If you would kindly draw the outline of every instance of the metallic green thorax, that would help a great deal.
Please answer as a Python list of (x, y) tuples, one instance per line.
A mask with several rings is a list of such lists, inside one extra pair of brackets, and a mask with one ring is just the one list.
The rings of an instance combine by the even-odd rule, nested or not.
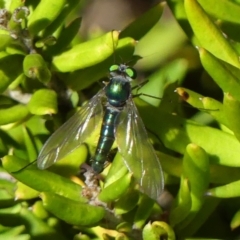
[(131, 96), (131, 87), (130, 82), (135, 75), (135, 73), (132, 69), (122, 63), (121, 65), (113, 65), (110, 69), (110, 81), (105, 88), (105, 92), (107, 99), (107, 103), (101, 129), (100, 136), (95, 154), (92, 160), (92, 166), (95, 171), (99, 173), (103, 170), (104, 164), (107, 158), (115, 139), (114, 131), (117, 121), (118, 117), (130, 96)]

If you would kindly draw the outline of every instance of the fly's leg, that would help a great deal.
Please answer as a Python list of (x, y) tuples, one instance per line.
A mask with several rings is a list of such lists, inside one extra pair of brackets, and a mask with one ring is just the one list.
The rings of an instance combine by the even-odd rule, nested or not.
[(131, 88), (131, 90), (137, 89), (137, 93), (139, 90), (140, 89), (150, 81), (148, 80), (146, 80), (141, 83)]
[(142, 93), (138, 93), (139, 90), (145, 85), (149, 82), (149, 80), (145, 80), (145, 81), (133, 87), (132, 88), (133, 91), (135, 88), (137, 93), (131, 96), (133, 97), (133, 98), (141, 96), (145, 96), (160, 100), (162, 100), (162, 98), (156, 97), (148, 94)]

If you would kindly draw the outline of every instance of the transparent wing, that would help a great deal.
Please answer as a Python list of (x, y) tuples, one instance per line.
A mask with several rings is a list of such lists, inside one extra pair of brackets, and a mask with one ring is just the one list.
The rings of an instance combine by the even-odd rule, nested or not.
[(151, 144), (149, 143), (147, 133), (145, 129), (144, 125), (139, 115), (136, 107), (132, 99), (129, 99), (126, 106), (120, 115), (116, 129), (115, 135), (117, 144), (120, 152), (123, 157), (125, 164), (128, 168), (130, 172), (132, 172), (134, 177), (141, 187), (141, 191), (146, 194), (153, 199), (157, 199), (161, 193), (164, 187), (164, 182), (162, 169), (158, 158)]
[(75, 149), (81, 145), (85, 140), (96, 128), (101, 120), (103, 116), (102, 99), (104, 96), (104, 89), (100, 91), (85, 105), (55, 132), (49, 138), (41, 150), (37, 160), (37, 164), (40, 169), (44, 169), (50, 166), (70, 153)]

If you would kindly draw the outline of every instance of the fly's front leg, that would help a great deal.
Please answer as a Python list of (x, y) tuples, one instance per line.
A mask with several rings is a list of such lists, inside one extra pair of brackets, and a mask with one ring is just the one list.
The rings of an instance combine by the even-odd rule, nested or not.
[(133, 91), (135, 88), (137, 93), (132, 95), (133, 98), (141, 96), (145, 96), (160, 100), (162, 100), (162, 98), (156, 97), (148, 94), (142, 93), (138, 93), (138, 92), (143, 86), (149, 82), (149, 80), (145, 80), (145, 81), (133, 87), (132, 88)]

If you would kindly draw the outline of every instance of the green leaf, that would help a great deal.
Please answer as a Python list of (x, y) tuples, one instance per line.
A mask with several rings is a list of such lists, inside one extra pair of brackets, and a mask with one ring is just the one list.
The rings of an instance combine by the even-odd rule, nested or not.
[(82, 187), (68, 179), (48, 171), (44, 171), (36, 169), (36, 166), (29, 167), (23, 170), (19, 170), (26, 166), (27, 162), (14, 156), (8, 156), (3, 157), (2, 161), (3, 167), (15, 178), (30, 187), (40, 192), (46, 192), (46, 191), (58, 194), (70, 199), (76, 200), (80, 202), (87, 202), (81, 195)]
[(32, 207), (32, 211), (34, 214), (35, 215), (39, 218), (42, 219), (46, 219), (50, 215), (46, 209), (44, 208), (43, 203), (40, 199), (39, 201), (36, 201)]
[(230, 22), (235, 23), (240, 23), (239, 15), (240, 9), (240, 5), (234, 2), (235, 1), (223, 0), (218, 0), (217, 5), (215, 0), (198, 0), (199, 4), (202, 6), (205, 11), (212, 15), (216, 18)]
[(119, 179), (114, 182), (106, 187), (102, 189), (101, 193), (98, 195), (98, 199), (101, 201), (106, 202), (110, 202), (115, 200), (122, 196), (127, 190), (131, 182), (132, 176), (133, 175), (127, 174), (126, 175)]
[(239, 227), (240, 225), (240, 210), (238, 210), (234, 215), (231, 221), (231, 224), (230, 225), (232, 230), (233, 230)]
[(211, 116), (220, 123), (223, 124), (228, 127), (228, 122), (225, 115), (224, 114), (224, 107), (222, 103), (212, 98), (208, 97), (203, 97), (202, 100), (203, 105), (204, 109), (202, 110), (206, 109)]
[[(232, 182), (238, 180), (240, 175), (240, 168), (234, 167), (229, 167), (217, 164), (211, 164), (210, 167), (210, 181), (211, 183), (220, 184), (224, 184)], [(158, 153), (157, 151), (157, 154), (160, 160), (165, 173), (166, 173), (179, 178), (181, 177), (182, 169), (182, 160), (179, 158), (173, 157), (169, 155), (162, 153)]]
[(230, 64), (240, 69), (240, 65), (238, 55), (231, 46), (221, 32), (217, 27), (211, 20), (201, 7), (196, 0), (185, 0), (185, 8), (188, 19), (195, 34), (201, 45), (199, 46), (204, 48), (218, 58), (229, 63)]
[(1, 196), (0, 203), (0, 207), (3, 208), (8, 207), (14, 205), (14, 201), (17, 199), (14, 199), (14, 195), (13, 191), (14, 187), (13, 186), (10, 190), (9, 186), (8, 188), (4, 186), (1, 186), (0, 192)]
[[(72, 89), (77, 90), (81, 90), (88, 87), (93, 83), (97, 81), (107, 75), (109, 68), (114, 62), (114, 58), (113, 56), (109, 56), (108, 58), (101, 62), (89, 67), (75, 71), (71, 73), (67, 74), (63, 74), (61, 77), (64, 82), (68, 86)], [(134, 39), (128, 37), (128, 38), (119, 39), (117, 47), (114, 51), (114, 55), (117, 61), (119, 61), (119, 58), (124, 61), (127, 61), (132, 58), (133, 53), (135, 48), (136, 42)]]
[[(176, 236), (177, 235), (179, 235), (183, 237), (183, 238), (187, 238), (190, 236), (195, 236), (197, 231), (199, 230), (204, 223), (207, 223), (207, 221), (212, 214), (215, 213), (218, 206), (220, 202), (220, 199), (212, 198), (206, 198), (205, 201), (202, 206), (201, 210), (197, 212), (196, 213), (195, 217), (186, 227), (182, 228), (182, 224), (181, 223), (173, 229), (175, 229)], [(210, 223), (211, 225), (211, 220)]]
[(9, 10), (12, 14), (14, 11), (15, 9), (16, 11), (16, 8), (24, 6), (24, 2), (21, 0), (13, 0), (15, 1), (11, 1), (9, 8)]
[(209, 196), (221, 198), (226, 198), (239, 197), (240, 195), (240, 180), (238, 180), (225, 185), (213, 188), (212, 188), (206, 192), (206, 195)]
[(195, 107), (204, 112), (207, 112), (216, 119), (220, 123), (226, 125), (224, 126), (229, 126), (228, 123), (227, 119), (224, 113), (223, 106), (223, 104), (216, 100), (212, 98), (207, 97), (203, 97), (202, 95), (185, 88), (180, 87), (175, 90), (176, 94), (177, 92), (181, 97), (182, 99), (194, 107)]
[(46, 223), (33, 214), (31, 211), (29, 211), (27, 207), (22, 207), (22, 208), (19, 215), (28, 225), (29, 230), (28, 230), (31, 235), (33, 239), (42, 237), (44, 234), (44, 239), (48, 240), (53, 239), (65, 240), (67, 239), (56, 230), (51, 227)]
[(5, 240), (12, 240), (10, 239), (19, 240), (30, 240), (30, 236), (26, 234), (20, 234), (22, 233), (26, 230), (24, 225), (19, 225), (21, 226), (11, 227), (13, 228), (9, 227), (3, 227), (5, 228), (4, 231), (0, 232), (0, 238), (4, 239)]
[(117, 153), (110, 168), (105, 180), (105, 184), (104, 187), (106, 187), (110, 185), (116, 181), (126, 176), (126, 173), (128, 173), (128, 169), (127, 168), (123, 162), (123, 159), (119, 152)]
[(57, 95), (55, 91), (47, 89), (40, 89), (34, 93), (28, 104), (29, 111), (33, 114), (38, 115), (52, 114), (56, 114), (58, 112), (57, 99)]
[(117, 44), (118, 38), (119, 33), (117, 31), (113, 31), (106, 34), (101, 37), (76, 45), (69, 50), (65, 52), (58, 56), (54, 57), (52, 62), (53, 66), (57, 71), (66, 72), (74, 71), (80, 69), (86, 68), (101, 62), (111, 55), (114, 51)]
[(192, 209), (190, 210), (196, 210), (201, 204), (201, 197), (202, 199), (204, 193), (208, 186), (209, 182), (209, 162), (208, 157), (205, 151), (201, 148), (195, 144), (189, 144), (186, 149), (186, 151), (184, 155), (183, 164), (183, 176), (189, 180), (192, 198)]
[(81, 225), (83, 226), (95, 224), (101, 220), (104, 216), (105, 214), (105, 210), (101, 207), (93, 206), (86, 204), (80, 203), (77, 201), (71, 200), (64, 197), (46, 192), (40, 195), (43, 201), (43, 204), (46, 209), (59, 218), (67, 222), (68, 223), (75, 225)]
[[(145, 93), (143, 94), (148, 94), (155, 97), (163, 98), (163, 102), (162, 100), (160, 104), (160, 99), (155, 99), (148, 96), (140, 96), (141, 99), (154, 106), (159, 106), (161, 103), (162, 108), (165, 101), (166, 103), (167, 101), (166, 96), (164, 96), (164, 91), (166, 94), (166, 87), (173, 83), (177, 81), (182, 81), (186, 73), (187, 69), (187, 62), (183, 59), (179, 59), (174, 61), (173, 61), (166, 66), (161, 67), (161, 68), (148, 77), (149, 82), (141, 88), (141, 92)], [(167, 107), (169, 108), (169, 103)], [(172, 101), (172, 98), (169, 100)]]
[(26, 75), (23, 73), (18, 76), (16, 78), (9, 86), (8, 88), (11, 90), (16, 89), (19, 85), (20, 84), (26, 79)]
[(7, 46), (13, 41), (12, 37), (10, 36), (8, 31), (6, 30), (4, 30), (0, 29), (1, 38), (0, 45), (0, 51), (4, 51)]
[[(120, 37), (122, 38), (127, 37), (131, 37), (135, 39), (139, 40), (158, 22), (163, 12), (163, 8), (165, 5), (164, 3), (160, 3), (152, 8), (148, 11), (142, 15), (129, 25), (122, 31), (121, 30)], [(141, 28), (138, 27), (141, 26)]]
[(166, 236), (168, 240), (176, 240), (174, 232), (168, 224), (164, 222), (157, 221), (152, 223), (148, 223), (147, 226), (146, 224), (143, 230), (143, 240), (157, 240), (162, 238), (160, 237), (166, 238)]
[(31, 14), (28, 21), (28, 28), (30, 32), (34, 35), (37, 35), (38, 33), (49, 25), (54, 21), (60, 13), (64, 7), (67, 1), (65, 0), (54, 0), (50, 1), (46, 0), (41, 0), (34, 11)]
[(1, 58), (0, 59), (0, 80), (1, 78), (0, 85), (0, 91), (1, 93), (5, 91), (7, 88), (13, 81), (15, 79), (22, 73), (22, 66), (23, 56), (21, 55), (14, 54), (12, 55), (8, 55)]
[(171, 225), (172, 226), (176, 226), (174, 225), (179, 224), (187, 217), (190, 212), (192, 205), (191, 194), (190, 189), (189, 182), (187, 178), (182, 177), (181, 180), (179, 192), (177, 197), (175, 200), (174, 205), (176, 206), (173, 206), (170, 212), (169, 221)]
[[(204, 198), (204, 194), (208, 187), (209, 183), (209, 162), (208, 157), (205, 151), (201, 148), (195, 144), (189, 144), (186, 149), (184, 156), (183, 163), (183, 178), (189, 180), (191, 200), (191, 209), (189, 209), (189, 213), (187, 217), (179, 224), (179, 228), (184, 228), (195, 218), (196, 214), (201, 208), (205, 200)], [(188, 204), (189, 206), (189, 201)]]
[(231, 94), (227, 93), (225, 93), (224, 96), (224, 111), (226, 119), (227, 119), (229, 128), (234, 132), (234, 134), (239, 141), (240, 141), (240, 134), (239, 121), (238, 121), (240, 114), (240, 101), (231, 96)]
[(47, 52), (52, 54), (50, 55), (54, 55), (59, 54), (64, 50), (64, 48), (68, 47), (71, 42), (78, 32), (81, 24), (81, 18), (76, 18), (76, 19), (72, 21), (69, 25), (62, 30), (60, 35), (57, 40), (56, 44), (55, 44), (52, 46), (48, 47)]
[(152, 211), (154, 203), (154, 200), (153, 200), (148, 197), (144, 195), (142, 195), (139, 202), (139, 205), (135, 214), (134, 219), (134, 227), (138, 229), (144, 228), (143, 227), (145, 223), (149, 217)]
[[(59, 31), (57, 30), (60, 28), (67, 22), (66, 20), (72, 12), (73, 11), (77, 9), (77, 4), (78, 6), (80, 2), (77, 0), (69, 0), (71, 1), (66, 1), (66, 3), (64, 7), (61, 11), (59, 15), (55, 18), (53, 22), (44, 29), (43, 30), (43, 37), (47, 37), (53, 35), (54, 35), (56, 38), (55, 33)], [(63, 32), (65, 32), (64, 30)], [(67, 41), (66, 39), (65, 41)]]
[(210, 53), (204, 49), (200, 48), (199, 51), (200, 55), (200, 59), (202, 63), (203, 66), (216, 83), (217, 83), (222, 90), (224, 92), (228, 92), (238, 99), (240, 100), (239, 94), (240, 88), (239, 72), (238, 71), (238, 75), (234, 73), (233, 69), (228, 69), (228, 64), (224, 63), (215, 57)]
[(23, 69), (26, 76), (33, 79), (37, 79), (41, 82), (45, 83), (50, 81), (51, 77), (51, 73), (47, 66), (47, 65), (43, 58), (40, 54), (32, 53), (34, 54), (30, 54), (25, 57), (23, 63)]
[(15, 199), (18, 200), (26, 200), (36, 198), (39, 196), (39, 192), (35, 190), (20, 182), (17, 182), (17, 188), (15, 192)]
[(212, 164), (214, 165), (210, 165), (210, 182), (218, 184), (224, 184), (228, 183), (233, 182), (239, 179), (240, 169), (240, 168), (235, 167), (229, 167), (218, 165)]
[[(30, 235), (32, 239), (36, 238), (37, 239), (43, 236), (44, 234), (44, 239), (48, 240), (53, 239), (66, 240), (66, 238), (59, 234), (55, 229), (51, 228), (48, 224), (44, 222), (33, 214), (24, 203), (22, 204), (18, 204), (13, 207), (5, 209), (0, 209), (0, 217), (3, 219), (5, 224), (10, 226), (14, 224), (14, 223), (18, 223), (21, 218), (22, 223), (27, 227), (28, 236)], [(17, 230), (10, 232), (13, 235), (16, 234)], [(8, 238), (11, 239), (15, 239), (11, 236), (13, 238)]]
[(139, 191), (132, 189), (128, 189), (128, 190), (124, 195), (120, 197), (120, 199), (116, 202), (114, 207), (115, 211), (116, 214), (119, 215), (129, 212), (135, 208), (138, 202), (139, 198)]
[[(239, 160), (240, 150), (240, 144), (236, 138), (230, 134), (208, 126), (201, 125), (193, 121), (184, 119), (177, 116), (174, 116), (158, 109), (157, 114), (156, 113), (156, 108), (146, 104), (138, 99), (134, 100), (138, 105), (141, 116), (147, 128), (158, 136), (166, 147), (170, 149), (179, 153), (183, 154), (187, 145), (192, 142), (196, 144), (205, 150), (208, 155), (211, 164), (215, 164), (235, 167), (240, 166)], [(225, 147), (230, 146), (232, 147)]]
[(193, 106), (197, 108), (203, 108), (203, 105), (202, 100), (203, 96), (197, 93), (185, 88), (179, 87), (180, 88), (176, 88), (175, 92), (185, 101), (192, 105)]
[(32, 161), (36, 159), (38, 154), (37, 155), (37, 150), (35, 145), (34, 143), (34, 139), (30, 131), (24, 126), (22, 126), (23, 131), (23, 135), (26, 148), (27, 149), (28, 157), (29, 160)]
[(68, 177), (72, 177), (74, 175), (78, 175), (79, 173), (79, 166), (86, 161), (88, 154), (89, 153), (87, 148), (86, 145), (82, 144), (81, 146), (77, 148), (55, 164), (50, 167), (50, 169), (52, 172), (56, 172), (58, 174), (70, 178)]
[(194, 34), (190, 24), (188, 20), (188, 18), (185, 9), (184, 5), (184, 1), (182, 1), (168, 0), (167, 2), (169, 7), (173, 13), (175, 18), (177, 19), (181, 27), (190, 39), (194, 42), (195, 42), (195, 39), (193, 39), (193, 34)]
[(25, 105), (20, 104), (4, 109), (0, 109), (0, 117), (1, 115), (0, 121), (0, 125), (5, 125), (11, 123), (15, 123), (21, 121), (25, 119), (30, 115), (28, 109)]

